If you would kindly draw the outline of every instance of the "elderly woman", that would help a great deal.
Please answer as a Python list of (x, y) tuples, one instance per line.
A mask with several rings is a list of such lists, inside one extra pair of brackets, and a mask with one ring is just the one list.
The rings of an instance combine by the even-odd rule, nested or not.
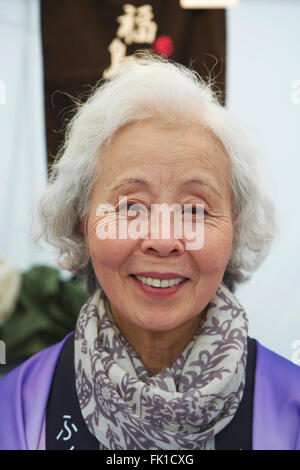
[(54, 166), (50, 184), (40, 204), (40, 236), (59, 249), (59, 265), (84, 280), (90, 296), (79, 313), (75, 330), (60, 343), (38, 353), (4, 377), (0, 383), (1, 401), (0, 447), (4, 449), (161, 449), (165, 450), (240, 449), (300, 449), (300, 369), (248, 336), (248, 319), (246, 313), (234, 295), (235, 287), (249, 278), (266, 257), (276, 231), (272, 205), (265, 194), (254, 151), (246, 136), (217, 100), (211, 89), (192, 71), (163, 59), (145, 54), (128, 61), (114, 78), (98, 86), (84, 105), (80, 105), (68, 128), (64, 145)]

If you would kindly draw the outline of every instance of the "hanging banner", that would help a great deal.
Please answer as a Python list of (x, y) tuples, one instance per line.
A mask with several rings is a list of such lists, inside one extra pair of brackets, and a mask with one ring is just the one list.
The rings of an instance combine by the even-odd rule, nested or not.
[(180, 0), (180, 6), (184, 9), (200, 9), (221, 8), (226, 8), (236, 6), (240, 5), (239, 4), (239, 0)]

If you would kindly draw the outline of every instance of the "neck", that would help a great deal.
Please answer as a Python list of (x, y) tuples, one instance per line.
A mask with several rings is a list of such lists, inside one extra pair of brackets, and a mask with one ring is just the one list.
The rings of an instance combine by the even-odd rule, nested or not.
[(132, 323), (121, 314), (110, 304), (111, 310), (116, 324), (122, 334), (137, 353), (141, 361), (148, 372), (149, 376), (153, 376), (166, 367), (170, 367), (176, 360), (192, 339), (198, 327), (200, 319), (200, 315), (177, 327), (171, 330), (160, 332), (155, 332), (143, 329), (137, 325)]

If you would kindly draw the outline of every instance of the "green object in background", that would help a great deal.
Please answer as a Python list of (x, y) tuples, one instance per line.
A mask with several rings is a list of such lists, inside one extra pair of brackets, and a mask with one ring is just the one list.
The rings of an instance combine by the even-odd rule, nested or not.
[(82, 306), (88, 298), (89, 294), (81, 282), (73, 278), (69, 280), (62, 280), (58, 269), (47, 266), (40, 265), (33, 267), (22, 274), (22, 282), (19, 297), (14, 311), (7, 321), (0, 329), (0, 337), (6, 344), (6, 358), (7, 364), (26, 359), (37, 352), (63, 339), (66, 334), (74, 330), (77, 317)]

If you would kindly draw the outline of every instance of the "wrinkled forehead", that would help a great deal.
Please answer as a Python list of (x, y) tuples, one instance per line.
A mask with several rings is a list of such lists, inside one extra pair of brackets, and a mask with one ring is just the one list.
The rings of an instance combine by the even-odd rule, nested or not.
[(156, 175), (178, 173), (202, 170), (218, 175), (230, 180), (231, 170), (230, 160), (223, 145), (210, 129), (198, 122), (185, 120), (180, 122), (157, 122), (153, 120), (145, 120), (143, 121), (134, 121), (119, 129), (105, 146), (99, 150), (97, 176), (101, 179), (108, 179), (112, 182), (123, 174), (127, 175), (132, 172), (146, 172), (155, 177), (155, 171), (159, 173)]

